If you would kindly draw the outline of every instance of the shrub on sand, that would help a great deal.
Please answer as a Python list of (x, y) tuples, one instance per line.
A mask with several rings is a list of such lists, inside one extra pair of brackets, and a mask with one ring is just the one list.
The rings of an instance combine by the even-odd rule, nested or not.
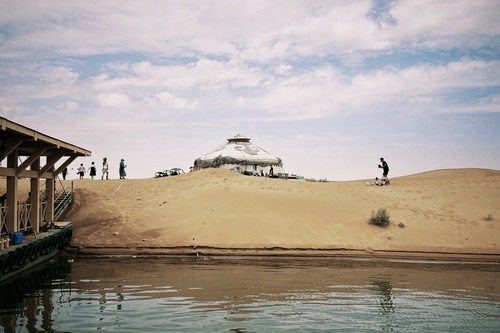
[(493, 219), (493, 218), (492, 214), (487, 214), (484, 218), (484, 220), (488, 221), (492, 221)]
[(369, 224), (374, 224), (380, 226), (384, 226), (384, 227), (388, 225), (390, 221), (390, 216), (386, 209), (384, 208), (380, 208), (376, 213), (372, 210), (372, 215), (369, 221), (371, 223)]

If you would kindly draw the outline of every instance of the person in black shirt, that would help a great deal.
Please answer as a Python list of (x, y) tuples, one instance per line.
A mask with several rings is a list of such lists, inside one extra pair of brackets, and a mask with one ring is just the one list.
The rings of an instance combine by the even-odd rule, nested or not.
[(378, 166), (378, 168), (383, 168), (383, 177), (388, 177), (389, 167), (387, 163), (384, 159), (385, 158), (380, 158), (381, 165), (380, 163)]

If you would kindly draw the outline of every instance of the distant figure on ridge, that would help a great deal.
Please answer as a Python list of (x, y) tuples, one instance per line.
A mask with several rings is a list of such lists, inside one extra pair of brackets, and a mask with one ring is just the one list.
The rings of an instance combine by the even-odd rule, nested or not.
[(94, 164), (94, 161), (93, 163), (92, 161), (91, 166), (89, 170), (90, 170), (90, 174), (92, 181), (94, 178), (95, 175), (96, 177), (96, 168)]
[(82, 162), (79, 168), (78, 166), (77, 173), (78, 174), (80, 179), (83, 179), (83, 177), (86, 171), (84, 165), (83, 167), (83, 163)]
[(124, 159), (121, 159), (120, 165), (119, 168), (120, 179), (125, 179), (126, 175), (126, 173), (125, 169), (127, 166), (126, 164), (125, 166)]
[(380, 158), (381, 165), (380, 163), (378, 166), (378, 167), (383, 169), (383, 175), (379, 182), (377, 183), (376, 181), (376, 185), (388, 185), (390, 184), (390, 181), (388, 177), (389, 167), (387, 163), (384, 159), (385, 158)]
[(381, 164), (378, 165), (378, 168), (383, 168), (383, 177), (388, 177), (389, 167), (387, 163), (384, 159), (383, 156), (380, 160)]
[(103, 158), (102, 175), (101, 180), (105, 179), (104, 178), (104, 175), (106, 175), (106, 180), (108, 180), (108, 165), (107, 158), (105, 157)]

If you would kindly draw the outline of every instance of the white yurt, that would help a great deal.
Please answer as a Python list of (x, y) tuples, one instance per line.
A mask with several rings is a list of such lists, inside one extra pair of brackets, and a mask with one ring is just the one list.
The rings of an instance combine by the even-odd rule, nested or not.
[(213, 168), (223, 168), (238, 171), (245, 174), (266, 175), (277, 175), (282, 172), (283, 165), (281, 159), (272, 155), (266, 151), (250, 142), (250, 138), (238, 134), (235, 137), (227, 139), (227, 143), (199, 158), (194, 161), (194, 169)]

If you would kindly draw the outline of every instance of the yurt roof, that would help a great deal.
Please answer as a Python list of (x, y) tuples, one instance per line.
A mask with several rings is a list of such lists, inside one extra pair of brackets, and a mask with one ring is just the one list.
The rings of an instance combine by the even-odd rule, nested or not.
[(223, 164), (262, 165), (260, 166), (281, 165), (282, 161), (281, 159), (272, 155), (263, 149), (253, 144), (249, 138), (239, 134), (234, 137), (227, 139), (227, 143), (222, 145), (213, 151), (195, 160), (195, 165), (202, 168), (209, 167), (217, 167)]

